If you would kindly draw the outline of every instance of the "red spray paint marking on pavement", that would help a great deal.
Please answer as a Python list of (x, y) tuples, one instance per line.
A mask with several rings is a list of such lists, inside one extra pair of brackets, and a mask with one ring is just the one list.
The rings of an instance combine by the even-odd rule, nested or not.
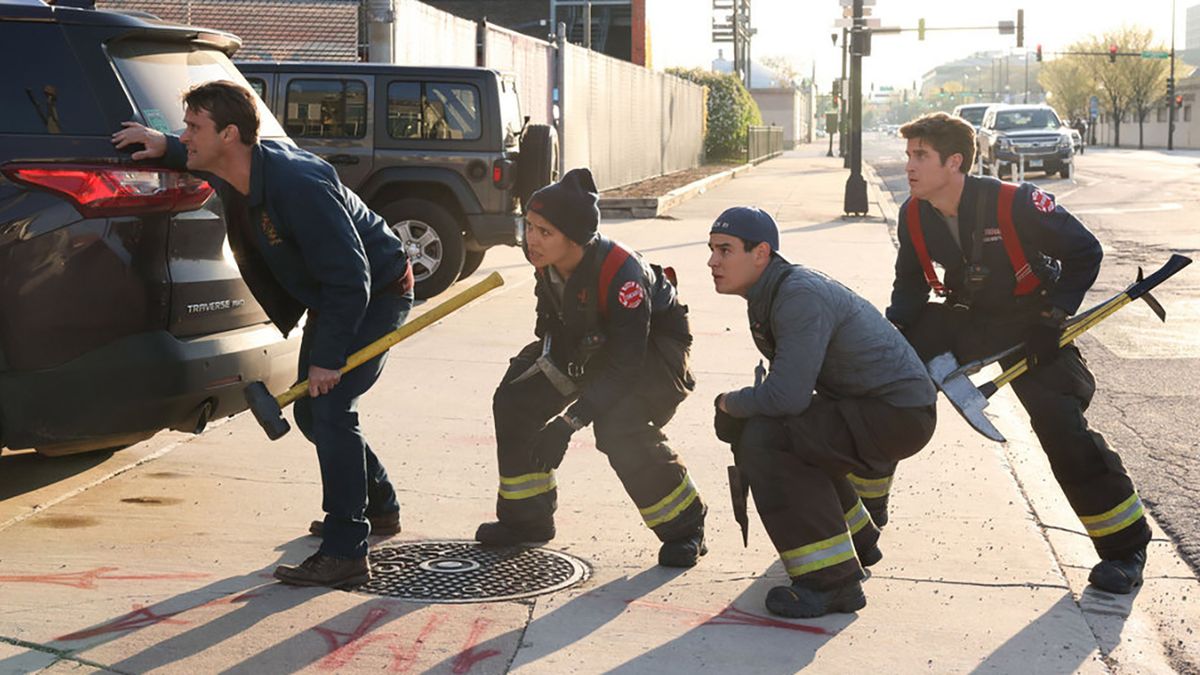
[(499, 650), (490, 649), (476, 653), (475, 648), (480, 637), (491, 621), (484, 618), (476, 618), (473, 623), (472, 628), (463, 648), (453, 661), (453, 672), (457, 675), (462, 675), (468, 672), (479, 662), (500, 654)]
[(696, 617), (690, 623), (697, 626), (717, 626), (738, 625), (782, 629), (821, 635), (834, 635), (823, 627), (792, 623), (746, 612), (729, 605), (716, 615), (703, 611), (638, 600), (628, 600), (627, 605), (634, 605), (671, 613), (689, 615)]
[(101, 635), (135, 630), (148, 627), (162, 623), (167, 623), (183, 625), (190, 622), (170, 618), (188, 610), (184, 610), (160, 615), (142, 605), (134, 605), (133, 611), (113, 621), (94, 628), (84, 630), (57, 637), (54, 641), (69, 641), (80, 640)]
[(32, 575), (0, 575), (0, 583), (25, 583), (57, 585), (89, 590), (98, 588), (98, 581), (133, 581), (176, 580), (183, 579), (190, 580), (206, 578), (208, 574), (188, 573), (161, 574), (121, 575), (108, 574), (119, 569), (115, 567), (102, 567), (78, 572)]
[(393, 672), (408, 672), (415, 663), (425, 642), (440, 624), (444, 622), (445, 618), (443, 614), (437, 613), (432, 615), (411, 645), (404, 647), (388, 646), (394, 657), (389, 669)]
[[(336, 671), (343, 669), (364, 647), (390, 636), (383, 634), (367, 635), (373, 627), (389, 614), (386, 608), (377, 606), (371, 608), (355, 630), (351, 634), (320, 626), (311, 628), (325, 639), (328, 653), (317, 665), (320, 669)], [(347, 639), (339, 641), (340, 636)]]

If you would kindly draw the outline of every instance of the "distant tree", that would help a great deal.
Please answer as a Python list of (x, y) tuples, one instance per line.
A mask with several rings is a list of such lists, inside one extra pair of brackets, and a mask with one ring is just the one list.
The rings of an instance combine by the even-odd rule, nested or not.
[(1126, 51), (1133, 38), (1129, 33), (1135, 29), (1124, 27), (1118, 30), (1106, 32), (1100, 37), (1095, 36), (1071, 46), (1070, 51), (1085, 51), (1096, 55), (1082, 57), (1088, 72), (1096, 82), (1102, 98), (1106, 100), (1106, 107), (1113, 124), (1114, 134), (1114, 147), (1120, 147), (1120, 123), (1131, 107), (1130, 82), (1131, 58), (1118, 56), (1115, 63), (1111, 63), (1107, 55), (1111, 45), (1116, 45), (1119, 51)]
[[(1097, 90), (1096, 82), (1084, 59), (1096, 57), (1069, 55), (1043, 63), (1038, 82), (1051, 94), (1050, 102), (1064, 119), (1087, 115), (1090, 98)], [(1075, 51), (1075, 44), (1070, 50)]]
[(780, 87), (792, 86), (798, 86), (804, 78), (804, 75), (799, 71), (788, 57), (782, 56), (768, 56), (760, 60), (761, 64), (772, 71), (778, 77), (778, 83)]
[[(1128, 59), (1127, 82), (1130, 105), (1137, 118), (1139, 126), (1139, 149), (1144, 148), (1144, 122), (1150, 111), (1164, 99), (1169, 66), (1168, 61), (1161, 59), (1149, 59), (1133, 57)], [(1168, 48), (1161, 44), (1154, 45), (1152, 30), (1135, 28), (1127, 33), (1127, 50), (1136, 52), (1149, 51), (1164, 51)]]
[(743, 157), (745, 152), (749, 125), (762, 125), (762, 118), (758, 106), (740, 80), (736, 75), (717, 73), (697, 68), (691, 69), (673, 68), (666, 70), (668, 74), (705, 86), (707, 90), (707, 100), (705, 124), (705, 146), (706, 156), (713, 159), (735, 159)]

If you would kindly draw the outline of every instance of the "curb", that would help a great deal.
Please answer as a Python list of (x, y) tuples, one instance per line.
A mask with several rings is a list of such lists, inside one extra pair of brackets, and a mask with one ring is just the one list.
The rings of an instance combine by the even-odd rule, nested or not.
[(657, 197), (635, 198), (600, 198), (599, 207), (603, 218), (632, 218), (637, 219), (658, 217), (677, 205), (703, 193), (712, 188), (722, 184), (753, 168), (756, 164), (749, 163), (709, 176), (672, 190)]

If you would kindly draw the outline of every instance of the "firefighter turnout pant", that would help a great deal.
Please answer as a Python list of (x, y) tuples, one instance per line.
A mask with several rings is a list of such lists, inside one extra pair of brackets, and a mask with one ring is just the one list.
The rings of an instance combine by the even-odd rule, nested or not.
[[(1102, 559), (1121, 559), (1146, 546), (1151, 537), (1141, 501), (1117, 453), (1109, 448), (1102, 434), (1090, 429), (1084, 414), (1095, 392), (1095, 380), (1078, 348), (1072, 343), (1061, 350), (1057, 359), (1022, 375), (1010, 383), (1026, 412), (1052, 468), (1053, 474)], [(994, 354), (1024, 340), (1036, 315), (1036, 309), (1018, 306), (1006, 314), (954, 310), (941, 303), (929, 303), (905, 335), (924, 361), (951, 350), (961, 363)], [(1022, 353), (999, 362), (1005, 369), (1024, 357)]]
[(793, 582), (815, 589), (827, 589), (864, 577), (857, 554), (876, 547), (880, 534), (847, 474), (877, 474), (921, 450), (932, 436), (936, 421), (936, 406), (898, 408), (876, 399), (833, 399), (816, 394), (806, 412), (792, 417), (753, 417), (748, 419), (736, 449), (736, 464), (749, 480), (758, 513)]
[[(703, 525), (706, 508), (683, 463), (669, 446), (662, 430), (692, 385), (688, 364), (688, 345), (672, 340), (657, 340), (647, 352), (642, 381), (612, 407), (598, 414), (593, 424), (597, 448), (603, 452), (641, 514), (643, 521), (663, 542), (689, 537)], [(499, 467), (498, 520), (514, 528), (542, 528), (552, 523), (558, 495), (554, 472), (541, 472), (530, 460), (531, 440), (544, 424), (567, 407), (574, 400), (559, 393), (542, 372), (515, 383), (541, 353), (541, 342), (530, 343), (512, 361), (492, 400)]]

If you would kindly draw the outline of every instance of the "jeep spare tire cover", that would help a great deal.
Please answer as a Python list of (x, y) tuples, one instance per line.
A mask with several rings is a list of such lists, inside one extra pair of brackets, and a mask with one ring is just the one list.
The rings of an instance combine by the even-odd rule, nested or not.
[(559, 176), (558, 162), (559, 148), (557, 132), (552, 126), (541, 124), (532, 124), (527, 126), (522, 136), (519, 148), (516, 188), (523, 207), (527, 204), (532, 194), (537, 190), (557, 180)]

